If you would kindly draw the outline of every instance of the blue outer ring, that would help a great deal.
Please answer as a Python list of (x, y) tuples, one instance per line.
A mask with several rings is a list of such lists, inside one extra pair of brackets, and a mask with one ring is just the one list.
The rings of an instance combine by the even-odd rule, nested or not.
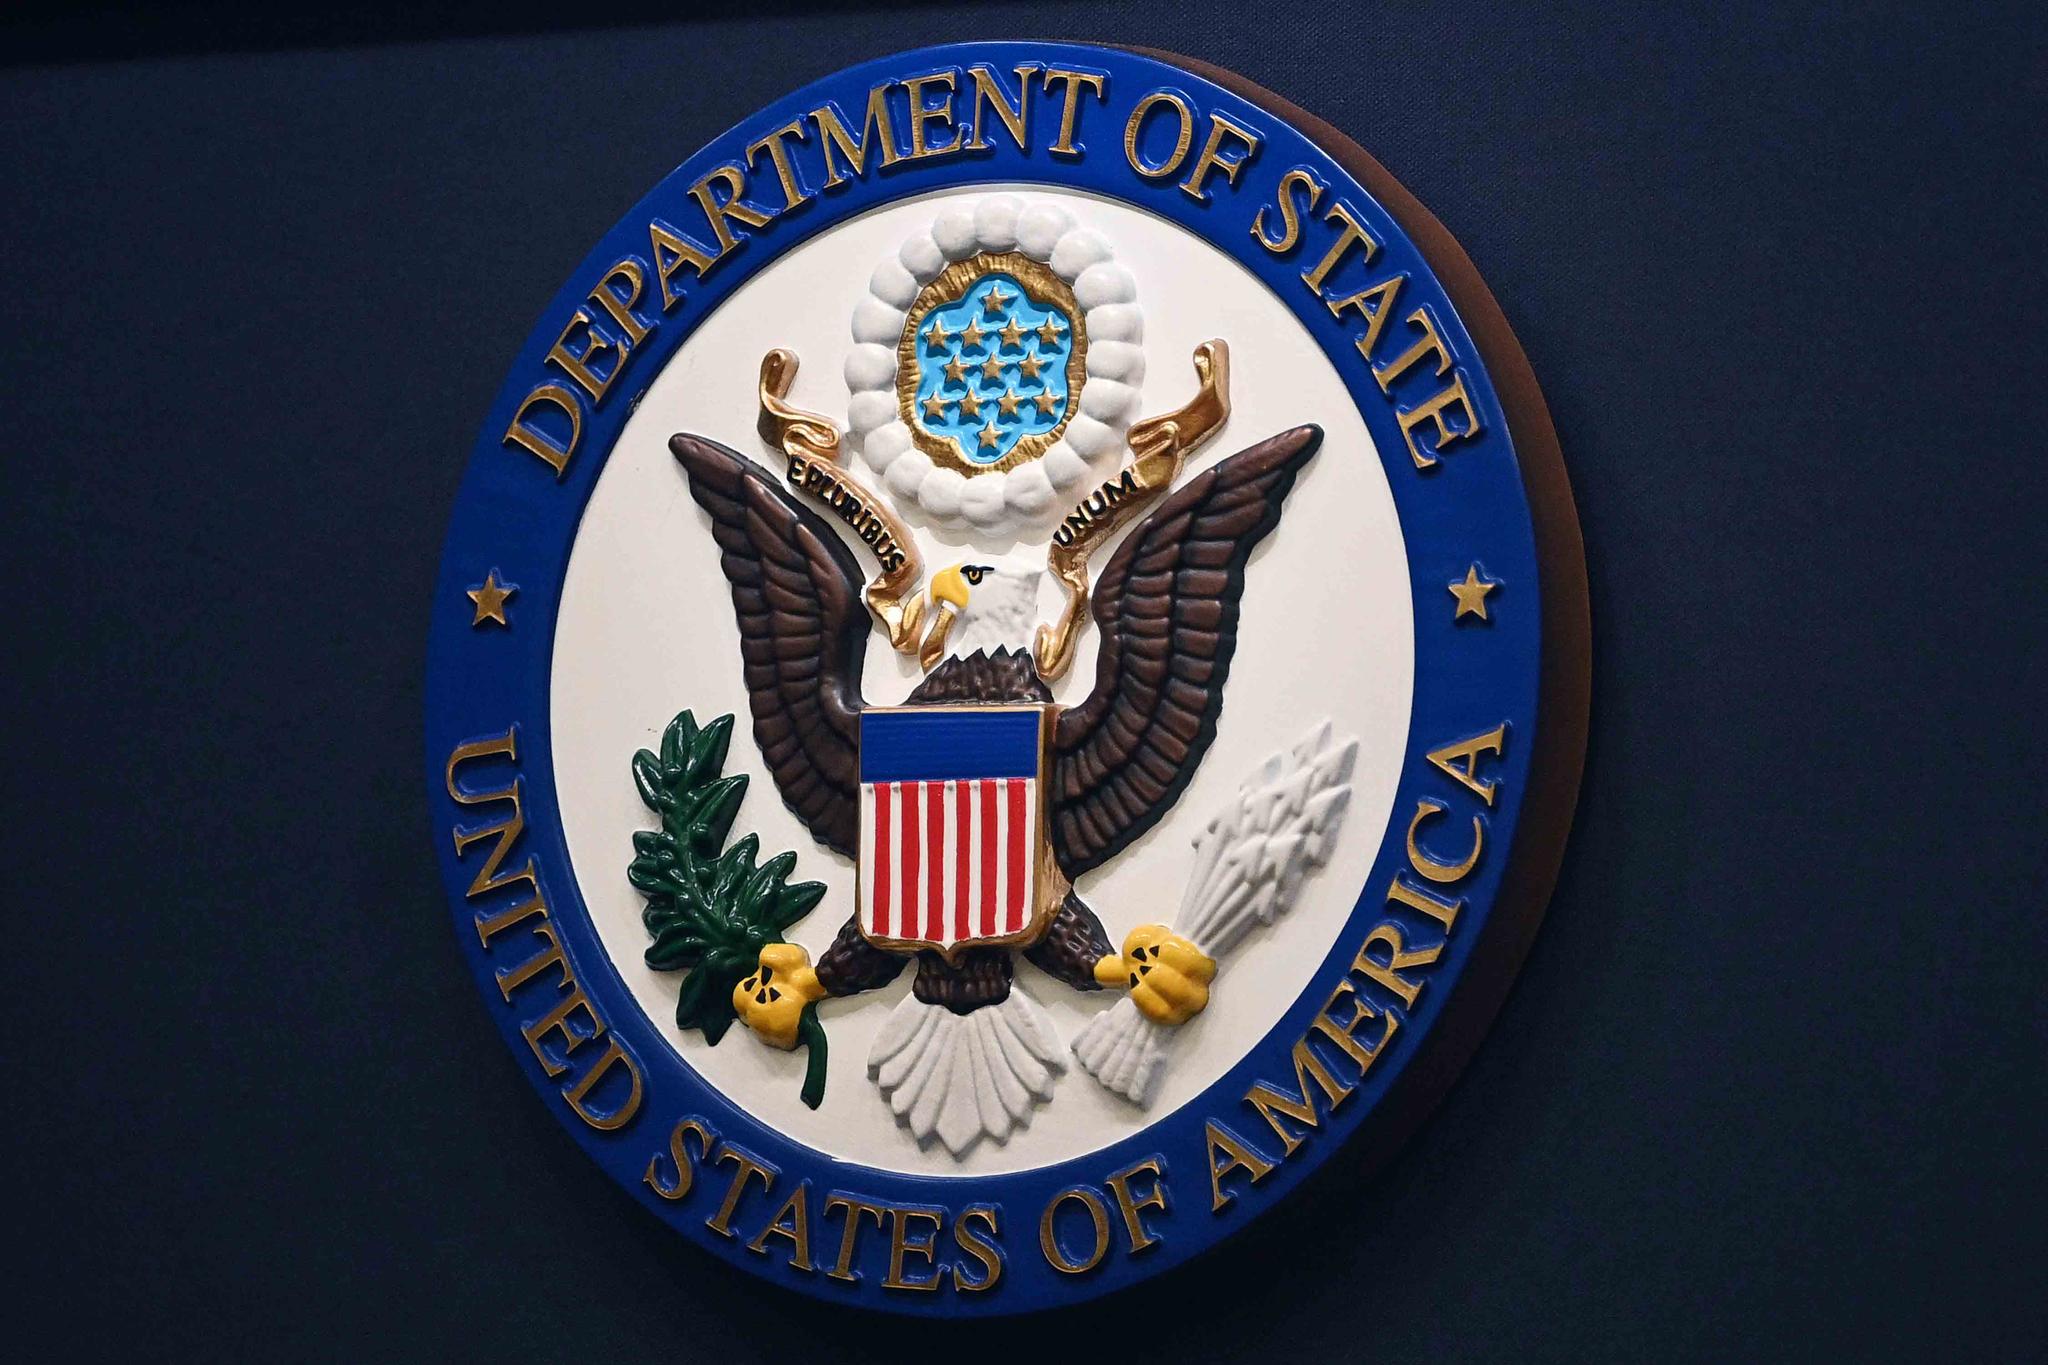
[[(1364, 1125), (1391, 1121), (1381, 1103), (1439, 1020), (1489, 922), (1529, 781), (1537, 709), (1541, 603), (1531, 517), (1505, 416), (1479, 351), (1423, 255), (1391, 215), (1331, 157), (1277, 116), (1199, 76), (1147, 55), (1075, 44), (998, 42), (941, 46), (866, 63), (821, 80), (740, 123), (671, 173), (604, 238), (551, 303), (518, 357), (474, 448), (444, 552), (431, 625), (426, 741), (434, 834), (461, 944), (517, 1061), (570, 1132), (625, 1189), (716, 1257), (823, 1298), (919, 1315), (973, 1316), (1019, 1312), (1094, 1297), (1170, 1268), (1205, 1250), (1297, 1185)], [(933, 190), (989, 182), (1042, 182), (1108, 195), (1171, 219), (1236, 259), (1273, 288), (1335, 363), (1383, 452), (1409, 556), (1417, 669), (1408, 745), (1391, 823), (1348, 925), (1284, 1018), (1207, 1092), (1123, 1143), (1048, 1168), (975, 1179), (900, 1175), (838, 1161), (765, 1128), (700, 1080), (635, 1003), (602, 948), (572, 875), (552, 775), (548, 685), (559, 593), (581, 512), (635, 401), (697, 324), (777, 252), (875, 206)], [(687, 188), (719, 164), (746, 162), (746, 146), (828, 99), (857, 112), (871, 84), (980, 60), (1005, 73), (1025, 61), (1105, 73), (1109, 98), (1085, 110), (1082, 160), (1048, 157), (1036, 128), (1025, 152), (997, 136), (989, 153), (877, 168), (775, 220), (769, 242), (740, 247), (659, 324), (586, 426), (564, 479), (500, 442), (521, 400), (543, 378), (542, 359), (601, 272), (624, 255), (647, 262), (647, 220), (698, 223)], [(1478, 809), (1490, 852), (1458, 890), (1467, 904), (1414, 1010), (1358, 1087), (1293, 1154), (1220, 1214), (1209, 1211), (1203, 1120), (1214, 1115), (1273, 1156), (1279, 1144), (1239, 1099), (1256, 1080), (1293, 1082), (1288, 1050), (1338, 983), (1363, 934), (1382, 916), (1381, 892), (1405, 861), (1406, 816), (1422, 797), (1447, 801), (1460, 790), (1423, 758), (1427, 748), (1487, 730), (1504, 718), (1510, 742), (1487, 773), (1502, 780), (1497, 805)], [(647, 1091), (637, 1116), (617, 1132), (597, 1132), (570, 1113), (519, 1032), (553, 1004), (544, 991), (503, 1001), (492, 973), (516, 963), (482, 948), (465, 893), (483, 857), (456, 858), (449, 832), (484, 813), (452, 802), (442, 782), (453, 748), (517, 723), (528, 840), (515, 859), (533, 854), (566, 956), (600, 1014), (644, 1068)], [(1245, 231), (1253, 203), (1271, 203), (1284, 170), (1305, 164), (1355, 209), (1382, 246), (1373, 277), (1405, 270), (1404, 309), (1427, 304), (1450, 339), (1485, 430), (1420, 476), (1407, 462), (1393, 410), (1352, 349), (1356, 319), (1336, 320), (1300, 283), (1303, 250), (1275, 257)], [(909, 1206), (998, 1205), (1004, 1265), (999, 1286), (984, 1293), (884, 1290), (889, 1240), (869, 1226), (861, 1238), (857, 1285), (827, 1277), (841, 1224), (821, 1218), (823, 1195), (837, 1189)], [(677, 1120), (689, 1114), (781, 1169), (772, 1201), (753, 1189), (734, 1227), (754, 1234), (797, 1179), (811, 1182), (814, 1274), (789, 1269), (779, 1239), (765, 1256), (706, 1228), (732, 1169), (699, 1163), (696, 1188), (678, 1203), (659, 1199), (642, 1177)], [(1262, 133), (1265, 142), (1235, 182), (1206, 203), (1130, 171), (1119, 146), (1124, 120), (1140, 96), (1165, 86)], [(1111, 1204), (1112, 1249), (1090, 1273), (1058, 1273), (1038, 1251), (1038, 1215), (1058, 1192), (1160, 1155), (1173, 1193), (1170, 1213), (1148, 1215), (1159, 1242), (1134, 1255), (1126, 1253)], [(1504, 585), (1488, 627), (1454, 626), (1446, 587), (1475, 560)], [(467, 592), (491, 568), (518, 587), (510, 629), (473, 630)], [(707, 590), (703, 610), (729, 612), (725, 593)], [(960, 1259), (942, 1235), (940, 1260)]]

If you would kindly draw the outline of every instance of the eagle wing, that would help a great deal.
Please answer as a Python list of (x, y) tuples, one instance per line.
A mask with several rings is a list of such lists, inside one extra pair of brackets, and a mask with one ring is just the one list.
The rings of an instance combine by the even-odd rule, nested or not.
[(724, 446), (699, 437), (678, 434), (669, 441), (672, 452), (687, 474), (693, 498), (710, 516), (737, 617), (754, 734), (783, 800), (824, 846), (852, 857), (858, 838), (858, 719), (868, 621), (858, 563), (830, 527), (784, 492), (765, 469)]
[(1255, 547), (1275, 525), (1298, 472), (1319, 446), (1323, 432), (1313, 425), (1291, 429), (1223, 460), (1176, 491), (1125, 539), (1094, 588), (1093, 616), (1101, 632), (1095, 689), (1084, 703), (1060, 714), (1053, 737), (1051, 811), (1055, 855), (1066, 876), (1076, 878), (1112, 857), (1156, 823), (1176, 802), (1213, 739), (1234, 647), (1245, 568)]

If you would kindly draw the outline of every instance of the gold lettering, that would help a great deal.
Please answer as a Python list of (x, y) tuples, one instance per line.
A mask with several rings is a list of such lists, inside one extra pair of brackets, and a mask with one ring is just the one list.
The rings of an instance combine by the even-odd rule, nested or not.
[[(563, 1098), (586, 1124), (602, 1131), (611, 1131), (621, 1127), (633, 1117), (642, 1102), (643, 1084), (638, 1064), (613, 1035), (608, 1041), (606, 1051), (575, 1085), (563, 1091)], [(631, 1081), (631, 1089), (626, 1099), (609, 1114), (586, 1107), (584, 1101), (610, 1069), (623, 1062)]]
[(1435, 859), (1420, 849), (1415, 835), (1419, 826), (1429, 815), (1444, 813), (1448, 807), (1431, 799), (1425, 798), (1418, 801), (1417, 810), (1408, 827), (1406, 845), (1411, 866), (1418, 874), (1431, 881), (1441, 884), (1454, 883), (1469, 875), (1478, 862), (1483, 847), (1484, 825), (1481, 817), (1474, 815), (1472, 822), (1474, 836), (1471, 850), (1462, 862), (1452, 863)]
[(1331, 206), (1325, 220), (1343, 223), (1342, 230), (1315, 267), (1302, 273), (1303, 280), (1314, 293), (1322, 294), (1325, 280), (1352, 246), (1362, 244), (1364, 248), (1363, 260), (1369, 264), (1378, 251), (1378, 244), (1342, 201), (1335, 201)]
[[(745, 172), (737, 165), (726, 165), (717, 168), (691, 187), (690, 193), (698, 202), (719, 243), (719, 257), (735, 248), (739, 242), (728, 225), (728, 221), (755, 228), (768, 226), (772, 217), (743, 202), (746, 185)], [(726, 186), (727, 196), (721, 200), (712, 191), (713, 181)]]
[(1283, 1115), (1310, 1130), (1318, 1127), (1319, 1119), (1308, 1082), (1312, 1078), (1325, 1096), (1332, 1111), (1351, 1091), (1351, 1086), (1339, 1081), (1327, 1068), (1304, 1035), (1295, 1042), (1291, 1055), (1298, 1094), (1263, 1082), (1258, 1082), (1243, 1097), (1266, 1121), (1283, 1142), (1285, 1154), (1292, 1155), (1303, 1139), (1291, 1132), (1279, 1119)]
[[(568, 1061), (552, 1058), (543, 1048), (542, 1041), (549, 1032), (557, 1032), (563, 1040), (562, 1056), (566, 1058), (587, 1043), (602, 1035), (606, 1027), (579, 986), (570, 982), (567, 992), (547, 1015), (522, 1027), (522, 1035), (546, 1074), (551, 1077), (559, 1076), (569, 1069)], [(572, 1026), (571, 1015), (580, 1008), (588, 1022), (588, 1032)]]
[[(504, 999), (509, 1003), (513, 991), (550, 966), (559, 966), (561, 970), (560, 985), (565, 988), (571, 984), (573, 977), (551, 924), (544, 915), (541, 921), (533, 927), (533, 933), (548, 945), (518, 966), (496, 971), (495, 976)], [(526, 904), (544, 911), (544, 907), (537, 899)], [(481, 934), (487, 945), (491, 935)]]
[(835, 149), (847, 163), (851, 176), (865, 175), (872, 137), (879, 144), (882, 168), (887, 168), (903, 158), (896, 145), (886, 94), (887, 83), (871, 88), (858, 142), (846, 126), (836, 103), (828, 103), (810, 112), (810, 117), (819, 130), (825, 162), (827, 188), (836, 188), (846, 181), (832, 159)]
[[(1275, 1163), (1268, 1160), (1223, 1125), (1212, 1119), (1206, 1122), (1205, 1135), (1212, 1188), (1212, 1211), (1221, 1211), (1236, 1195), (1223, 1189), (1223, 1178), (1235, 1169), (1247, 1171), (1253, 1184), (1275, 1169)], [(1227, 1159), (1219, 1162), (1219, 1154)]]
[[(627, 335), (620, 349), (627, 352), (646, 337), (650, 328), (631, 311), (643, 292), (645, 275), (638, 262), (630, 257), (615, 263), (600, 280), (590, 295), (591, 300), (599, 304)], [(622, 296), (611, 287), (615, 280), (622, 280), (628, 287)]]
[(734, 1237), (729, 1225), (743, 1194), (747, 1180), (760, 1176), (764, 1195), (770, 1193), (778, 1169), (763, 1159), (757, 1158), (726, 1141), (720, 1145), (714, 1157), (714, 1162), (723, 1163), (730, 1159), (737, 1168), (719, 1208), (706, 1222), (707, 1227), (722, 1236)]
[(833, 1193), (827, 1197), (824, 1207), (827, 1217), (835, 1210), (845, 1209), (845, 1219), (838, 1259), (833, 1269), (827, 1272), (829, 1277), (848, 1282), (857, 1282), (862, 1276), (853, 1269), (860, 1218), (864, 1215), (872, 1216), (878, 1229), (883, 1226), (886, 1214), (882, 1207), (839, 1193)]
[(794, 168), (786, 142), (802, 144), (807, 138), (801, 120), (793, 120), (747, 147), (747, 166), (751, 170), (759, 153), (766, 152), (772, 164), (785, 198), (783, 213), (807, 201), (810, 196), (804, 190)]
[[(1040, 1242), (1042, 1252), (1049, 1264), (1063, 1273), (1078, 1274), (1092, 1270), (1103, 1258), (1109, 1246), (1109, 1227), (1106, 1208), (1099, 1196), (1086, 1186), (1073, 1186), (1059, 1193), (1048, 1203), (1041, 1217)], [(1055, 1218), (1062, 1204), (1071, 1200), (1080, 1202), (1087, 1210), (1093, 1228), (1093, 1240), (1090, 1254), (1083, 1260), (1069, 1260), (1055, 1233)]]
[[(575, 312), (546, 356), (544, 362), (557, 364), (590, 395), (594, 403), (601, 400), (623, 363), (623, 352), (616, 342), (597, 329), (591, 315), (580, 307)], [(609, 351), (619, 351), (621, 358), (601, 377), (590, 368), (589, 362)], [(580, 326), (584, 331), (581, 350), (571, 350), (572, 336)]]
[(683, 297), (671, 284), (675, 274), (686, 265), (702, 280), (715, 263), (715, 258), (671, 226), (658, 218), (650, 221), (649, 232), (653, 258), (661, 291), (664, 311), (672, 309)]
[(1104, 98), (1104, 74), (1050, 67), (1043, 73), (1042, 87), (1049, 96), (1056, 83), (1063, 87), (1063, 100), (1059, 134), (1048, 150), (1053, 154), (1075, 157), (1082, 156), (1082, 151), (1074, 142), (1080, 92), (1084, 88), (1090, 89), (1099, 101)]
[(1435, 766), (1481, 797), (1490, 807), (1493, 803), (1499, 782), (1496, 778), (1480, 779), (1477, 775), (1480, 756), (1489, 752), (1498, 757), (1503, 754), (1507, 726), (1504, 722), (1492, 731), (1453, 743), (1429, 752), (1426, 757)]
[(679, 1201), (687, 1196), (694, 1182), (695, 1166), (685, 1146), (685, 1133), (694, 1133), (698, 1139), (698, 1159), (707, 1157), (715, 1141), (715, 1136), (699, 1118), (685, 1117), (676, 1124), (669, 1137), (668, 1156), (676, 1171), (674, 1178), (665, 1178), (658, 1168), (663, 1155), (657, 1152), (650, 1160), (642, 1179), (662, 1198), (671, 1201)]
[(511, 812), (495, 826), (459, 828), (451, 832), (458, 860), (472, 843), (495, 836), (497, 840), (465, 894), (472, 899), (523, 880), (538, 890), (531, 856), (519, 870), (502, 874), (499, 869), (524, 829), (521, 795), (522, 779), (515, 778), (506, 787), (484, 792), (465, 791), (456, 784), (456, 770), (462, 763), (500, 754), (517, 764), (516, 727), (509, 727), (502, 735), (461, 744), (452, 752), (445, 771), (445, 786), (449, 797), (461, 805), (475, 805), (502, 800), (511, 802)]
[[(1180, 188), (1199, 202), (1209, 202), (1205, 185), (1211, 171), (1221, 168), (1228, 184), (1234, 185), (1237, 173), (1255, 153), (1260, 143), (1260, 135), (1219, 113), (1210, 113), (1211, 124), (1209, 134), (1192, 170)], [(1225, 153), (1221, 148), (1222, 139), (1227, 133), (1245, 144), (1240, 152)]]
[[(1003, 1259), (996, 1241), (998, 1229), (996, 1208), (989, 1205), (971, 1205), (964, 1209), (957, 1218), (953, 1230), (956, 1244), (982, 1267), (984, 1273), (980, 1278), (971, 1280), (961, 1273), (965, 1267), (955, 1265), (954, 1282), (959, 1291), (977, 1292), (991, 1288), (999, 1281), (1003, 1268)], [(986, 1235), (970, 1226), (972, 1222), (984, 1223)]]
[(1006, 98), (998, 75), (986, 64), (976, 64), (967, 71), (975, 84), (971, 113), (971, 135), (965, 145), (972, 150), (987, 150), (991, 144), (984, 139), (983, 109), (991, 108), (1009, 132), (1018, 150), (1023, 150), (1027, 138), (1028, 106), (1032, 75), (1039, 70), (1038, 63), (1026, 63), (1013, 68), (1019, 79), (1017, 99), (1013, 107)]
[[(506, 786), (483, 792), (458, 785), (457, 774), (462, 763), (500, 756), (517, 763), (516, 727), (508, 727), (503, 734), (461, 744), (451, 753), (443, 778), (449, 797), (462, 806), (507, 801), (511, 811), (495, 825), (453, 829), (452, 834), (458, 860), (472, 844), (488, 839), (496, 840), (465, 894), (472, 899), (524, 881), (532, 891), (526, 899), (475, 921), (481, 944), (490, 949), (497, 935), (529, 921), (540, 948), (520, 963), (493, 973), (504, 999), (509, 1002), (515, 991), (551, 967), (559, 969), (559, 987), (564, 993), (547, 1015), (522, 1027), (522, 1035), (547, 1075), (557, 1077), (571, 1069), (567, 1058), (606, 1032), (606, 1025), (576, 982), (541, 896), (532, 856), (515, 872), (501, 869), (524, 829), (521, 778), (515, 776)], [(596, 1063), (562, 1091), (564, 1099), (584, 1122), (603, 1131), (621, 1127), (633, 1117), (642, 1101), (643, 1083), (637, 1060), (613, 1037)], [(607, 1112), (589, 1106), (585, 1100), (618, 1065), (624, 1065), (631, 1081), (628, 1093), (617, 1107)], [(542, 1042), (550, 1032), (559, 1033), (562, 1043), (560, 1059), (549, 1055)], [(580, 1008), (588, 1026), (577, 1026), (572, 1017)]]
[(1397, 871), (1386, 894), (1387, 901), (1400, 903), (1429, 915), (1440, 922), (1448, 933), (1463, 905), (1463, 899), (1445, 900), (1424, 888), (1414, 886), (1405, 880), (1403, 875)]
[[(1399, 975), (1403, 969), (1435, 963), (1442, 952), (1442, 944), (1411, 950), (1407, 948), (1401, 928), (1391, 920), (1375, 926), (1366, 938), (1354, 960), (1353, 968), (1400, 998), (1404, 1006), (1412, 1008), (1424, 984)], [(1386, 947), (1389, 961), (1382, 965), (1369, 954), (1375, 945)]]
[(749, 1251), (766, 1254), (766, 1244), (771, 1237), (782, 1237), (790, 1242), (793, 1249), (787, 1264), (802, 1271), (811, 1272), (814, 1268), (811, 1261), (808, 1225), (808, 1203), (809, 1183), (802, 1180), (757, 1237), (747, 1243)]
[[(1165, 1191), (1162, 1157), (1154, 1156), (1107, 1177), (1106, 1183), (1117, 1203), (1125, 1228), (1130, 1252), (1135, 1253), (1156, 1244), (1158, 1240), (1144, 1225), (1140, 1215), (1141, 1208), (1156, 1208), (1164, 1212), (1168, 1207)], [(1150, 1190), (1140, 1196), (1134, 1196), (1129, 1184), (1131, 1177), (1147, 1173), (1153, 1178)]]
[[(935, 1210), (911, 1207), (892, 1207), (890, 1213), (891, 1247), (889, 1269), (883, 1283), (885, 1288), (936, 1291), (942, 1276), (936, 1266), (935, 1244), (943, 1225), (941, 1214)], [(910, 1254), (921, 1255), (935, 1269), (927, 1278), (912, 1280), (905, 1275), (905, 1257)], [(919, 1240), (911, 1240), (907, 1230), (911, 1219), (929, 1220), (930, 1230)]]
[[(479, 937), (484, 946), (488, 947), (497, 934), (535, 915), (539, 915), (545, 923), (548, 914), (547, 907), (537, 894), (524, 902), (476, 921)], [(532, 863), (530, 859), (524, 875), (531, 875)]]
[[(1137, 102), (1127, 122), (1124, 138), (1124, 148), (1128, 162), (1137, 173), (1148, 178), (1159, 179), (1173, 174), (1187, 154), (1192, 144), (1195, 118), (1187, 102), (1178, 94), (1169, 90), (1159, 90), (1147, 94)], [(1170, 106), (1178, 115), (1179, 127), (1173, 152), (1162, 162), (1147, 164), (1139, 152), (1138, 143), (1146, 116), (1155, 107), (1162, 104)]]
[[(580, 438), (581, 424), (580, 406), (573, 392), (558, 384), (550, 382), (535, 388), (520, 404), (502, 440), (517, 444), (548, 464), (559, 478), (565, 474), (567, 464)], [(530, 421), (529, 414), (536, 404), (549, 404), (561, 410), (569, 418), (569, 433), (566, 441), (558, 444)]]
[[(1335, 1044), (1358, 1065), (1362, 1078), (1398, 1025), (1398, 1018), (1392, 1014), (1381, 1015), (1360, 998), (1348, 980), (1342, 980), (1311, 1022), (1311, 1027)], [(1380, 1038), (1368, 1047), (1357, 1040), (1354, 1032), (1359, 1024), (1369, 1019), (1384, 1019), (1384, 1027)], [(1341, 997), (1350, 997), (1353, 1007), (1350, 1018), (1339, 1021), (1329, 1011)]]
[[(925, 76), (909, 78), (903, 82), (909, 98), (910, 160), (939, 156), (959, 150), (963, 144), (964, 131), (954, 124), (953, 102), (955, 94), (955, 72), (948, 70)], [(932, 145), (927, 142), (927, 125), (931, 123), (951, 128), (955, 136), (944, 145)], [(941, 88), (944, 96), (939, 104), (928, 107), (925, 98), (926, 86)]]
[(1363, 335), (1354, 339), (1354, 345), (1360, 355), (1370, 363), (1371, 353), (1379, 338), (1394, 301), (1407, 277), (1399, 274), (1343, 298), (1325, 300), (1326, 306), (1333, 315), (1341, 318), (1342, 312), (1349, 307), (1366, 321), (1367, 329)]
[[(1425, 422), (1433, 423), (1437, 435), (1430, 449), (1438, 454), (1452, 441), (1471, 438), (1481, 429), (1480, 419), (1470, 405), (1462, 373), (1455, 375), (1451, 384), (1414, 408), (1397, 410), (1397, 418), (1416, 468), (1426, 468), (1437, 463), (1435, 454), (1425, 455), (1415, 442), (1414, 430)], [(1443, 420), (1443, 410), (1455, 403), (1463, 411), (1463, 427), (1452, 427)]]
[(1384, 392), (1390, 392), (1392, 384), (1402, 375), (1429, 356), (1435, 356), (1434, 373), (1440, 377), (1451, 367), (1451, 357), (1441, 338), (1435, 318), (1429, 308), (1423, 307), (1412, 312), (1406, 320), (1410, 325), (1419, 329), (1422, 334), (1408, 350), (1383, 366), (1374, 367), (1373, 374)]
[[(1316, 207), (1325, 188), (1312, 171), (1304, 167), (1290, 170), (1282, 176), (1276, 195), (1276, 204), (1281, 220), (1281, 233), (1277, 237), (1268, 235), (1265, 226), (1265, 205), (1254, 216), (1251, 232), (1261, 245), (1274, 254), (1285, 254), (1297, 246), (1301, 233), (1301, 214)], [(1298, 210), (1291, 196), (1294, 190), (1307, 190), (1306, 203)]]

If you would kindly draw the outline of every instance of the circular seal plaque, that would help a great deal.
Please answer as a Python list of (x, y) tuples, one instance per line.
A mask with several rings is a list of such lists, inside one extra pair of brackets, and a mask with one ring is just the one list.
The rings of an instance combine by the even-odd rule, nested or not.
[(1383, 1155), (1418, 1120), (1477, 1041), (1533, 934), (1568, 828), (1583, 747), (1588, 636), (1579, 538), (1557, 445), (1532, 376), (1498, 309), (1449, 235), (1350, 140), (1235, 76), (1177, 58), (1065, 43), (986, 42), (922, 50), (838, 73), (741, 122), (660, 183), (587, 257), (520, 353), (474, 452), (445, 552), (433, 620), (427, 738), (435, 835), (460, 940), (518, 1062), (577, 1141), (648, 1209), (717, 1257), (820, 1297), (913, 1314), (1006, 1314), (1095, 1296), (1177, 1265), (1245, 1225), (1325, 1161)]

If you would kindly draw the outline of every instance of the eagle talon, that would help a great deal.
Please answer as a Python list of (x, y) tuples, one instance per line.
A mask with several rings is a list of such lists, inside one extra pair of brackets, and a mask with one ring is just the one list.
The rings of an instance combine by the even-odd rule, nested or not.
[(804, 1009), (827, 994), (810, 963), (808, 953), (797, 944), (775, 943), (761, 948), (756, 972), (740, 981), (733, 990), (733, 1005), (737, 1018), (767, 1044), (783, 1050), (793, 1050), (798, 1042), (798, 1032)]
[(1159, 924), (1136, 927), (1125, 939), (1121, 953), (1105, 955), (1094, 964), (1095, 981), (1105, 987), (1125, 986), (1138, 1009), (1155, 1022), (1178, 1027), (1204, 1010), (1217, 964), (1190, 940)]

